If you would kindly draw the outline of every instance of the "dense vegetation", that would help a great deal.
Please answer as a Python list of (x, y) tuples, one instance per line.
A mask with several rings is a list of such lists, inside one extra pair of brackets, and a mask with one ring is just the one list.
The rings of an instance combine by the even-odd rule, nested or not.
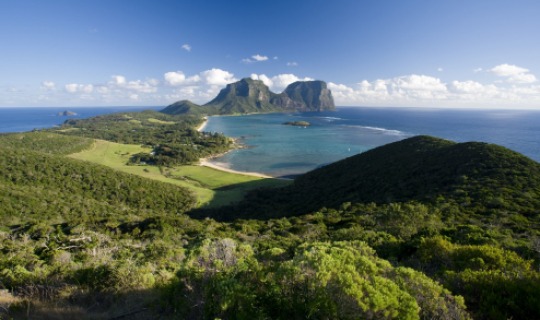
[(93, 142), (93, 139), (87, 139), (78, 137), (61, 135), (55, 133), (35, 132), (29, 132), (25, 133), (20, 133), (4, 134), (0, 135), (0, 146), (5, 147), (10, 147), (13, 149), (26, 149), (49, 154), (64, 155), (79, 152), (90, 147)]
[(438, 203), (450, 203), (467, 212), (490, 214), (495, 210), (502, 210), (506, 212), (517, 212), (533, 219), (538, 213), (540, 206), (540, 164), (520, 154), (500, 146), (478, 142), (458, 143), (426, 136), (418, 136), (380, 147), (326, 166), (298, 177), (291, 186), (278, 191), (254, 193), (239, 210), (246, 217), (272, 217), (306, 213), (325, 207), (339, 207), (343, 202), (376, 203), (388, 203), (414, 200), (433, 204)]
[(62, 130), (62, 134), (34, 133), (1, 136), (0, 144), (0, 290), (0, 316), (19, 318), (83, 318), (106, 319), (115, 317), (189, 319), (525, 319), (540, 318), (540, 177), (539, 164), (502, 147), (475, 143), (459, 144), (428, 137), (417, 137), (382, 147), (300, 176), (294, 184), (279, 191), (260, 190), (251, 194), (242, 204), (211, 210), (193, 210), (194, 200), (186, 190), (62, 156), (90, 145), (90, 141), (80, 136), (151, 145), (155, 149), (174, 137), (197, 141), (195, 136), (186, 135), (201, 120), (163, 116), (153, 112), (137, 114), (118, 114), (87, 120), (70, 121)]
[(199, 132), (193, 128), (202, 122), (201, 118), (190, 116), (174, 116), (154, 111), (139, 112), (110, 114), (87, 119), (75, 119), (67, 120), (59, 132), (66, 135), (100, 139), (121, 143), (145, 145), (151, 147), (152, 151), (148, 153), (143, 153), (133, 157), (132, 162), (136, 164), (143, 163), (168, 166), (182, 164), (196, 163), (200, 158), (224, 152), (230, 149), (233, 141), (223, 135), (218, 133)]

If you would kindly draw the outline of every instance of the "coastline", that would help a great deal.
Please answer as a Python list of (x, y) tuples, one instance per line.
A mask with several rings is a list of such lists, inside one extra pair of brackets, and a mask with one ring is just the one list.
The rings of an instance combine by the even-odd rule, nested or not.
[(256, 172), (247, 172), (239, 171), (224, 167), (210, 162), (209, 158), (201, 158), (199, 161), (199, 165), (230, 173), (257, 177), (262, 178), (267, 178), (278, 179), (278, 178)]
[(206, 127), (208, 123), (208, 117), (206, 116), (204, 117), (203, 118), (203, 123), (202, 123), (195, 129), (199, 132), (202, 132)]
[[(211, 157), (203, 158), (199, 159), (199, 165), (211, 168), (225, 172), (244, 175), (257, 177), (262, 178), (276, 178), (271, 176), (256, 172), (246, 172), (234, 170), (229, 168), (212, 163), (210, 161), (211, 158), (215, 158), (224, 155), (220, 154)], [(208, 117), (206, 116), (203, 118), (204, 122), (196, 128), (198, 132), (202, 132), (206, 127), (208, 123)]]

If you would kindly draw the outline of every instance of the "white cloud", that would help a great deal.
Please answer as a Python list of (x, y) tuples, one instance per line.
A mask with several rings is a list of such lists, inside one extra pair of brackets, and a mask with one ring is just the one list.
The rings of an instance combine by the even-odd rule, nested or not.
[(268, 60), (268, 57), (266, 56), (261, 55), (257, 54), (252, 56), (252, 59), (256, 61), (264, 61)]
[(191, 45), (187, 44), (183, 44), (182, 46), (182, 50), (183, 49), (188, 52), (191, 52), (192, 48)]
[(298, 63), (297, 62), (287, 62), (287, 64), (285, 65), (294, 67), (298, 66)]
[[(483, 72), (482, 78), (490, 74), (502, 78), (499, 82), (487, 82), (476, 79), (444, 80), (433, 75), (413, 74), (381, 79), (369, 79), (353, 84), (346, 84), (335, 82), (327, 82), (338, 106), (401, 106), (424, 107), (443, 107), (538, 108), (540, 104), (540, 87), (536, 78), (528, 69), (508, 64), (504, 64), (488, 69), (478, 70)], [(217, 68), (213, 68), (189, 76), (181, 71), (171, 71), (163, 73), (162, 79), (149, 78), (142, 80), (131, 80), (122, 75), (114, 75), (106, 82), (89, 84), (77, 83), (58, 84), (51, 81), (41, 81), (41, 95), (34, 95), (35, 101), (46, 99), (47, 104), (66, 105), (166, 105), (182, 99), (189, 99), (197, 103), (205, 103), (213, 99), (224, 86), (238, 80), (232, 72)], [(252, 74), (251, 78), (260, 80), (274, 92), (279, 93), (288, 85), (296, 81), (306, 81), (314, 79), (289, 73), (283, 74)], [(3, 102), (13, 104), (31, 95), (13, 90), (13, 93), (7, 92)], [(19, 103), (24, 106), (31, 103)]]
[(164, 78), (167, 84), (171, 85), (172, 86), (180, 85), (184, 82), (186, 78), (182, 71), (178, 71), (176, 72), (168, 72), (164, 74)]
[(442, 72), (445, 70), (441, 67), (438, 67), (437, 70), (438, 72)]
[(136, 80), (128, 81), (124, 76), (120, 75), (115, 75), (111, 77), (112, 79), (108, 84), (109, 89), (126, 89), (132, 91), (144, 93), (153, 93), (157, 91), (157, 86), (159, 83), (159, 81), (155, 79), (149, 79), (145, 81), (140, 80)]
[(290, 84), (297, 81), (310, 81), (314, 79), (308, 77), (300, 78), (293, 74), (281, 74), (274, 76), (270, 78), (264, 74), (258, 75), (253, 73), (251, 76), (252, 79), (259, 80), (263, 81), (272, 91), (277, 92), (281, 91), (287, 87)]
[(167, 85), (174, 86), (191, 85), (196, 83), (200, 81), (200, 77), (199, 75), (195, 75), (190, 77), (186, 77), (184, 73), (181, 71), (171, 71), (173, 72), (168, 72), (164, 74), (164, 78)]
[(458, 93), (475, 93), (480, 92), (484, 90), (484, 86), (480, 83), (473, 81), (468, 80), (470, 81), (464, 81), (462, 82), (458, 81), (454, 81), (449, 85), (449, 89), (453, 92)]
[(100, 94), (108, 94), (110, 91), (108, 87), (104, 85), (96, 85), (95, 87), (95, 91)]
[(528, 73), (522, 73), (524, 74), (519, 74), (508, 78), (508, 81), (514, 83), (533, 83), (537, 81), (535, 75)]
[(44, 81), (41, 83), (41, 87), (46, 90), (55, 90), (56, 88), (56, 86), (54, 82), (50, 81)]
[(446, 85), (439, 79), (431, 76), (413, 75), (404, 76), (387, 79), (378, 79), (371, 81), (364, 80), (357, 84), (357, 88), (351, 87), (343, 84), (329, 83), (328, 86), (332, 93), (338, 105), (407, 105), (411, 104), (416, 105), (421, 102), (430, 102), (443, 100), (448, 97), (449, 93)]
[(78, 84), (73, 83), (69, 84), (66, 84), (64, 88), (68, 93), (81, 93), (88, 94), (93, 92), (94, 86), (91, 84)]
[(264, 84), (270, 88), (274, 87), (273, 86), (273, 82), (269, 77), (264, 74), (259, 75), (255, 74), (251, 74), (251, 78), (255, 80), (261, 80)]
[(201, 78), (203, 79), (206, 84), (211, 85), (222, 86), (233, 82), (238, 81), (234, 76), (235, 75), (224, 70), (216, 68), (212, 68), (214, 69), (207, 70), (200, 73)]
[(280, 74), (271, 78), (273, 84), (272, 88), (275, 90), (282, 90), (284, 89), (290, 84), (297, 81), (310, 81), (315, 79), (313, 79), (308, 77), (300, 78), (293, 74)]
[[(269, 59), (268, 56), (260, 55), (261, 54), (256, 54), (254, 55), (253, 55), (249, 58), (245, 58), (241, 60), (242, 62), (247, 64), (257, 62), (267, 61)], [(278, 59), (276, 58), (278, 57), (274, 57), (274, 60)]]
[(126, 78), (124, 76), (118, 75), (114, 75), (113, 77), (112, 75), (113, 83), (120, 86), (121, 86), (125, 84), (126, 82)]
[(328, 87), (332, 92), (337, 105), (364, 106), (398, 106), (429, 107), (477, 107), (502, 108), (521, 107), (536, 108), (540, 103), (540, 86), (522, 83), (509, 86), (501, 84), (484, 84), (473, 80), (444, 82), (438, 78), (429, 75), (412, 75), (383, 79), (377, 79), (372, 81), (364, 80), (355, 85), (336, 84), (332, 82), (328, 83)]
[(531, 74), (528, 69), (516, 66), (516, 65), (505, 64), (501, 64), (496, 66), (489, 70), (489, 71), (498, 76), (507, 78), (507, 81), (511, 83), (532, 83), (537, 81), (535, 75)]
[(506, 64), (503, 64), (496, 66), (489, 70), (498, 76), (507, 77), (521, 74), (526, 73), (530, 70), (513, 65)]

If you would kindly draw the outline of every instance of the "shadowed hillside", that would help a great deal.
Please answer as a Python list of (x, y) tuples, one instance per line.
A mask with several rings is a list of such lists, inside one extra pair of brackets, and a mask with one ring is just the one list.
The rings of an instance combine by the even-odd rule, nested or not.
[(382, 203), (400, 202), (414, 200), (426, 202), (450, 201), (467, 208), (486, 211), (492, 208), (501, 208), (511, 210), (518, 210), (523, 214), (532, 214), (540, 205), (540, 164), (520, 154), (500, 146), (478, 142), (458, 143), (426, 136), (418, 136), (377, 148), (312, 171), (297, 178), (292, 186), (270, 192), (260, 191), (252, 193), (234, 212), (250, 217), (274, 217), (293, 213), (298, 214), (308, 213), (323, 207), (339, 207), (343, 202)]

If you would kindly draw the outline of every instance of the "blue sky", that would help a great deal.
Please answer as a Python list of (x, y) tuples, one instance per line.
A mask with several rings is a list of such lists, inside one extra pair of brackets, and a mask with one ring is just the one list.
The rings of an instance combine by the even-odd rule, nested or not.
[(355, 0), (255, 1), (113, 1), (49, 1), (1, 0), (0, 5), (0, 106), (80, 106), (137, 105), (154, 106), (167, 105), (181, 99), (189, 99), (198, 103), (208, 102), (226, 84), (248, 76), (262, 80), (275, 92), (281, 92), (287, 84), (297, 80), (319, 79), (328, 82), (338, 105), (369, 106), (540, 108), (540, 84), (537, 77), (540, 73), (540, 2), (519, 0), (507, 1), (416, 0), (374, 1)]

